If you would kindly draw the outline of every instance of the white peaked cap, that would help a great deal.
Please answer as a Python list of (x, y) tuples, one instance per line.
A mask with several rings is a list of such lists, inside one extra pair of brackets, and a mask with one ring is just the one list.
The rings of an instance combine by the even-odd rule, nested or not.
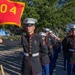
[(46, 36), (46, 33), (42, 32), (40, 32), (39, 35), (44, 36)]
[(74, 25), (69, 28), (71, 29), (75, 29), (75, 24), (72, 24)]
[(23, 20), (24, 24), (34, 24), (38, 21), (36, 19), (32, 18), (27, 18)]
[(75, 24), (69, 24), (69, 28), (73, 27)]
[(67, 28), (66, 29), (66, 33), (69, 33), (70, 29), (69, 27)]
[(51, 30), (49, 28), (45, 28), (42, 30), (49, 32)]
[(54, 32), (50, 30), (49, 33), (53, 33)]

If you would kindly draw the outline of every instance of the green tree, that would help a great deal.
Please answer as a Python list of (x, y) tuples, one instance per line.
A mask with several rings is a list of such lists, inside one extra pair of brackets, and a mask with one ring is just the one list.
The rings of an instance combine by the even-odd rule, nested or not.
[[(68, 2), (63, 4), (64, 5), (59, 4), (59, 0), (39, 0), (41, 1), (37, 0), (14, 0), (17, 1), (25, 2), (25, 7), (24, 12), (22, 16), (21, 23), (22, 21), (22, 28), (24, 26), (23, 23), (23, 19), (25, 18), (32, 17), (38, 20), (37, 24), (36, 25), (36, 29), (37, 27), (36, 31), (38, 32), (40, 31), (45, 27), (49, 27), (52, 31), (53, 29), (54, 33), (60, 36), (62, 35), (63, 36), (65, 32), (65, 30), (68, 24), (71, 23), (75, 23), (75, 0), (68, 0)], [(23, 28), (19, 29), (21, 28), (16, 27), (16, 30), (14, 25), (14, 27), (11, 26), (12, 28), (9, 29), (12, 29), (13, 28), (13, 30), (15, 29), (14, 33), (16, 34), (17, 30), (20, 30), (21, 33), (23, 30)], [(8, 29), (9, 27), (5, 27), (7, 26), (4, 27)]]

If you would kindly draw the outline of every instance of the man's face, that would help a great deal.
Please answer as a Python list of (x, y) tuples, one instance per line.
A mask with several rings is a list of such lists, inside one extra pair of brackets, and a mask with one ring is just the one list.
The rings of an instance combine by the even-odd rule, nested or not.
[(50, 32), (46, 32), (46, 35), (50, 34), (48, 33)]
[(71, 36), (72, 35), (72, 31), (69, 31), (67, 34), (67, 36)]
[(46, 37), (42, 36), (42, 40), (45, 40), (45, 38)]
[(29, 33), (33, 33), (35, 29), (35, 26), (33, 25), (31, 26), (26, 26), (26, 31)]
[(72, 33), (72, 30), (70, 30), (69, 34), (71, 37)]

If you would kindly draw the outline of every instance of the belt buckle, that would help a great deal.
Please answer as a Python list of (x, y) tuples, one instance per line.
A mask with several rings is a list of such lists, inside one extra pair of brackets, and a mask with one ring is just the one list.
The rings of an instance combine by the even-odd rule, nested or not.
[(32, 54), (29, 54), (30, 57), (32, 57)]

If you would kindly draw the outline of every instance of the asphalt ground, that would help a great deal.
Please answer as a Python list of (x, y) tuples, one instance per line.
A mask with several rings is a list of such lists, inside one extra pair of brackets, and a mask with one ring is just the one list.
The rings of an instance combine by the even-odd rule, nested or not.
[[(12, 49), (11, 49), (7, 50), (9, 49), (5, 50), (1, 50), (0, 53), (0, 64), (2, 64), (4, 69), (5, 75), (21, 75), (21, 69), (22, 55), (23, 55), (22, 50), (24, 49), (20, 48), (14, 48)], [(2, 47), (3, 47), (3, 46), (2, 45)], [(10, 47), (9, 46), (9, 48), (10, 48)]]

